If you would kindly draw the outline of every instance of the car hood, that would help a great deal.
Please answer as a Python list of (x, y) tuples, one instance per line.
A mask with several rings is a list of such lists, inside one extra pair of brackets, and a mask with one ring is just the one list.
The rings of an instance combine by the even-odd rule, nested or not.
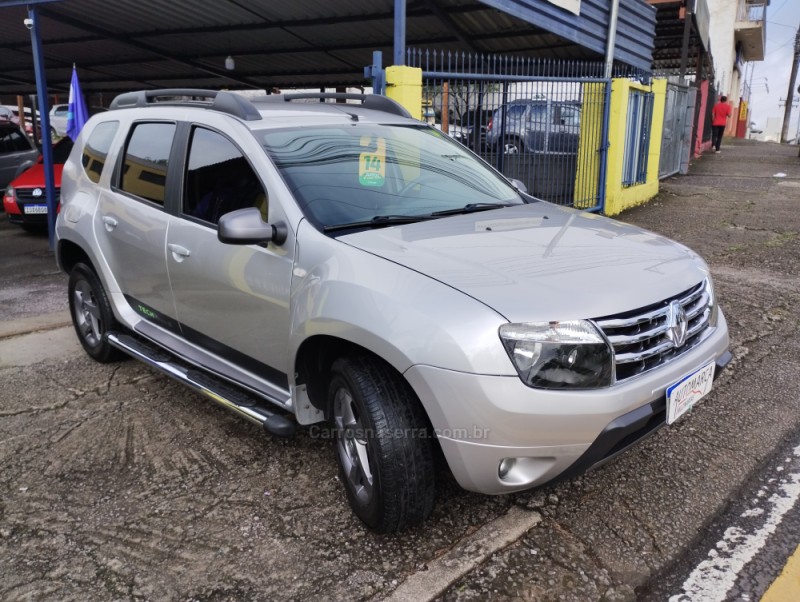
[(706, 264), (691, 250), (662, 236), (600, 216), (541, 202), (361, 232), (339, 237), (341, 241), (438, 280), (482, 302), (513, 322), (597, 318), (639, 308), (677, 294), (699, 283), (708, 273)]
[[(10, 185), (16, 188), (45, 188), (44, 164), (40, 163), (36, 163), (17, 177)], [(63, 164), (54, 164), (54, 178), (56, 187), (60, 187), (63, 168)]]

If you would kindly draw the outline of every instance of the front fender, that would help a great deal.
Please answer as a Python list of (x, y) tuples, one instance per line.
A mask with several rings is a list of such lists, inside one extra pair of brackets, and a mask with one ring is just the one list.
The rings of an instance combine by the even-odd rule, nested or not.
[(322, 234), (303, 220), (298, 228), (297, 245), (291, 290), (292, 318), (289, 349), (290, 357), (295, 357), (302, 342), (315, 335), (328, 335), (359, 345), (385, 360), (401, 373), (417, 363), (464, 372), (499, 375), (516, 375), (515, 371), (499, 339), (498, 327), (507, 321), (491, 308), (453, 288), (420, 273)]

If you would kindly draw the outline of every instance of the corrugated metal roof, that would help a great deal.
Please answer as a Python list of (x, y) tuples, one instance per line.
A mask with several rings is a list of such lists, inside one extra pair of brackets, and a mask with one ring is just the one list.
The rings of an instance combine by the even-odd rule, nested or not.
[[(264, 88), (364, 85), (363, 67), (372, 63), (372, 50), (383, 50), (385, 63), (391, 63), (394, 31), (394, 0), (294, 0), (285, 3), (272, 0), (65, 0), (41, 5), (39, 11), (48, 83), (52, 92), (67, 91), (72, 64), (76, 63), (85, 92), (187, 86)], [(544, 0), (408, 0), (407, 46), (560, 58), (599, 59), (604, 51), (610, 0), (582, 0), (579, 18)], [(4, 7), (0, 0), (0, 96), (35, 91), (29, 32), (21, 22), (27, 15), (24, 7)], [(621, 0), (617, 60), (647, 71), (650, 66), (656, 12), (641, 0)], [(236, 59), (236, 70), (226, 72), (223, 61), (228, 54)]]
[[(661, 74), (670, 75), (680, 74), (680, 67), (682, 52), (685, 22), (681, 15), (682, 0), (675, 0), (656, 3), (657, 17), (656, 34), (653, 53), (653, 70)], [(700, 31), (695, 20), (696, 16), (692, 15), (693, 19), (690, 25), (686, 73), (700, 78), (709, 78), (713, 80), (713, 60), (709, 49), (705, 48)], [(698, 75), (698, 65), (701, 69)]]

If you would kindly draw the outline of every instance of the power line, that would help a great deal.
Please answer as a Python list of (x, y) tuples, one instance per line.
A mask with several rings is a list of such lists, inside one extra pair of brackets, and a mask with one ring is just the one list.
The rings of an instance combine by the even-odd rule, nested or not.
[(784, 7), (787, 4), (788, 0), (784, 0), (784, 1), (778, 9), (777, 9), (772, 13), (773, 15), (781, 11)]
[(777, 26), (780, 26), (792, 29), (794, 29), (794, 26), (781, 23), (774, 21), (767, 21), (767, 23)]

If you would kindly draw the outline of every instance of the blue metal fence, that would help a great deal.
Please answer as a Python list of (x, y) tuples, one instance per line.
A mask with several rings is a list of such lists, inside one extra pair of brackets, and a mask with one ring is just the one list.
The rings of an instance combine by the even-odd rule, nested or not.
[[(407, 64), (423, 70), (423, 111), (428, 121), (460, 141), (509, 177), (522, 181), (533, 195), (559, 204), (600, 211), (604, 201), (603, 173), (605, 174), (610, 98), (610, 80), (604, 78), (605, 65), (601, 62), (571, 61), (409, 49)], [(616, 75), (630, 75), (620, 70)]]

